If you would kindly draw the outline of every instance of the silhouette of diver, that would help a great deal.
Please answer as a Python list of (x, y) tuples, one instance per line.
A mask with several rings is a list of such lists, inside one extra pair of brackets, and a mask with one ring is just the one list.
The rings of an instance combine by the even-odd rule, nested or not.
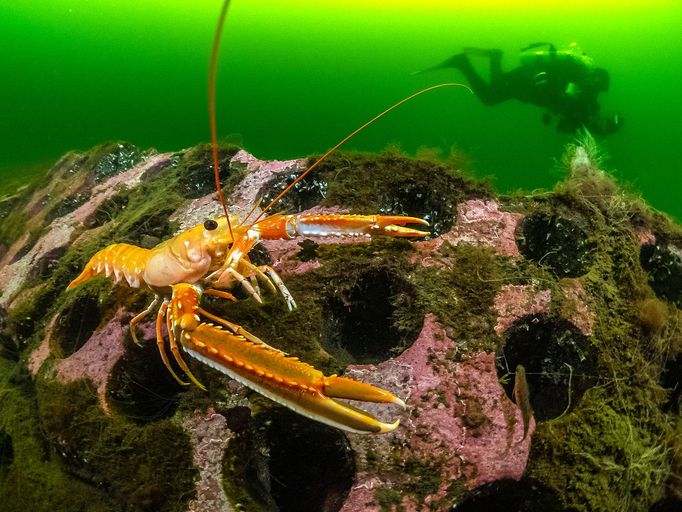
[[(584, 127), (593, 134), (604, 136), (614, 132), (622, 126), (621, 115), (601, 116), (597, 96), (609, 89), (609, 73), (604, 69), (595, 67), (591, 58), (582, 52), (575, 42), (558, 51), (552, 43), (538, 42), (521, 49), (521, 66), (507, 72), (502, 72), (501, 63), (503, 52), (498, 49), (486, 49), (468, 48), (434, 67), (416, 73), (451, 67), (459, 69), (465, 76), (474, 92), (485, 105), (493, 105), (512, 99), (536, 105), (546, 109), (542, 121), (547, 125), (552, 122), (552, 115), (559, 116), (557, 130), (571, 134)], [(490, 77), (488, 84), (476, 71), (469, 60), (469, 54), (489, 57)]]

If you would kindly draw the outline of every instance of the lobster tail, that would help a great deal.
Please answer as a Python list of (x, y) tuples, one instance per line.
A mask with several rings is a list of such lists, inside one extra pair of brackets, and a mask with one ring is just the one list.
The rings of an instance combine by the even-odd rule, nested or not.
[(140, 286), (140, 277), (146, 266), (150, 253), (148, 249), (141, 248), (128, 244), (113, 244), (97, 252), (89, 261), (80, 275), (73, 280), (66, 288), (71, 289), (92, 278), (103, 274), (108, 277), (113, 275), (115, 282), (119, 282), (124, 277), (129, 285), (136, 288)]

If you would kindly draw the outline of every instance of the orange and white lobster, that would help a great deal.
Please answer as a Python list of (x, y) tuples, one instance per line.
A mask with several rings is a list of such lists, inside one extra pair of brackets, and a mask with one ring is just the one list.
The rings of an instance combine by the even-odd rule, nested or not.
[(158, 307), (156, 322), (157, 345), (164, 364), (178, 382), (185, 384), (172, 368), (166, 349), (163, 331), (164, 318), (168, 334), (170, 350), (177, 364), (193, 383), (204, 389), (189, 369), (180, 350), (277, 402), (307, 417), (338, 428), (357, 433), (380, 433), (394, 430), (400, 422), (385, 423), (366, 412), (336, 400), (337, 398), (404, 405), (403, 401), (385, 390), (341, 376), (327, 376), (313, 367), (267, 344), (242, 328), (203, 309), (200, 304), (203, 294), (236, 300), (227, 290), (240, 286), (256, 301), (261, 302), (259, 288), (252, 283), (261, 282), (282, 295), (291, 310), (296, 307), (293, 297), (275, 271), (270, 266), (256, 266), (249, 261), (248, 253), (260, 240), (291, 239), (298, 237), (363, 236), (424, 237), (429, 233), (405, 226), (409, 224), (429, 225), (421, 218), (398, 216), (326, 214), (265, 215), (277, 201), (310, 172), (325, 158), (363, 128), (411, 98), (436, 88), (462, 84), (441, 84), (418, 92), (395, 104), (343, 139), (303, 173), (251, 221), (228, 215), (219, 182), (215, 114), (215, 72), (220, 36), (229, 0), (224, 3), (214, 41), (209, 80), (209, 107), (216, 185), (225, 216), (207, 220), (150, 249), (146, 249), (127, 244), (113, 244), (99, 251), (90, 259), (82, 273), (68, 285), (70, 289), (93, 277), (104, 274), (135, 288), (145, 285), (156, 294), (152, 304), (130, 321), (131, 338), (138, 344), (135, 329), (140, 320)]

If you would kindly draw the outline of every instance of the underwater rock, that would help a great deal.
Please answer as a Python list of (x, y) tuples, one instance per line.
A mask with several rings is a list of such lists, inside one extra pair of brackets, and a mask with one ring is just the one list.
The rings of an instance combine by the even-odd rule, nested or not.
[[(356, 478), (356, 483), (344, 505), (343, 511), (380, 510), (379, 497), (386, 492), (396, 492), (402, 496), (407, 489), (422, 489), (419, 504), (410, 496), (401, 497), (400, 503), (409, 510), (420, 510), (422, 505), (437, 510), (447, 510), (452, 485), (456, 482), (464, 488), (470, 488), (503, 478), (520, 478), (524, 471), (530, 447), (530, 436), (523, 440), (523, 424), (520, 411), (504, 394), (497, 378), (494, 355), (481, 352), (461, 354), (458, 362), (456, 356), (463, 349), (448, 337), (433, 315), (427, 315), (421, 332), (414, 344), (399, 356), (375, 366), (350, 366), (347, 375), (387, 389), (398, 396), (405, 397), (408, 408), (401, 425), (395, 432), (379, 437), (352, 435), (348, 436), (361, 464)], [(369, 405), (366, 409), (380, 416), (380, 407)], [(405, 464), (411, 464), (407, 472)]]
[[(316, 511), (445, 511), (533, 491), (539, 501), (574, 510), (647, 510), (655, 503), (677, 498), (674, 473), (679, 465), (679, 407), (675, 376), (682, 350), (678, 289), (663, 288), (678, 271), (682, 229), (625, 193), (597, 166), (589, 148), (573, 148), (568, 177), (551, 192), (502, 198), (472, 179), (437, 164), (395, 155), (344, 155), (321, 166), (327, 194), (317, 205), (308, 196), (297, 198), (307, 213), (379, 212), (381, 208), (414, 209), (437, 220), (440, 234), (428, 240), (370, 240), (365, 237), (264, 241), (253, 261), (268, 263), (281, 275), (300, 307), (289, 312), (280, 297), (265, 291), (262, 306), (243, 296), (235, 303), (206, 297), (204, 306), (276, 347), (331, 374), (340, 373), (385, 388), (406, 402), (407, 410), (384, 404), (357, 404), (386, 421), (402, 420), (396, 431), (381, 435), (348, 434), (296, 415), (186, 356), (188, 366), (209, 391), (177, 385), (159, 359), (153, 318), (137, 326), (144, 348), (132, 345), (127, 322), (149, 302), (150, 294), (98, 279), (72, 292), (63, 290), (94, 251), (112, 242), (149, 243), (222, 213), (201, 174), (205, 166), (205, 146), (178, 153), (148, 156), (126, 171), (135, 154), (104, 160), (117, 174), (105, 178), (101, 149), (66, 156), (57, 164), (49, 182), (10, 203), (21, 212), (12, 222), (32, 218), (32, 232), (4, 236), (0, 267), (2, 347), (0, 358), (17, 374), (1, 380), (8, 391), (29, 398), (20, 415), (0, 400), (0, 500), (17, 500), (16, 487), (7, 482), (32, 480), (37, 467), (47, 475), (24, 492), (48, 503), (55, 492), (45, 481), (82, 485), (97, 511), (150, 509), (162, 511), (303, 510), (300, 495), (314, 496)], [(310, 160), (262, 161), (242, 150), (223, 148), (221, 164), (230, 211), (245, 216), (276, 181), (301, 173)], [(135, 473), (129, 474), (91, 460), (89, 447), (118, 456), (127, 431), (136, 432), (139, 455)], [(516, 363), (526, 367), (527, 395), (537, 415), (527, 420), (510, 397)], [(178, 454), (188, 465), (171, 504), (157, 476), (173, 478)], [(529, 225), (535, 251), (519, 251), (517, 235)], [(82, 426), (93, 424), (104, 433), (100, 439)], [(121, 491), (102, 498), (102, 484)], [(437, 176), (425, 190), (426, 173)], [(553, 261), (546, 253), (565, 252)], [(76, 502), (68, 512), (85, 509)], [(71, 177), (61, 188), (55, 181)], [(163, 446), (179, 446), (174, 454)]]
[(56, 366), (58, 378), (63, 382), (67, 383), (85, 378), (89, 379), (96, 387), (100, 403), (105, 412), (109, 412), (109, 406), (107, 402), (105, 392), (113, 368), (125, 352), (124, 343), (127, 327), (130, 317), (122, 308), (103, 328), (95, 332), (87, 341), (82, 348), (69, 357), (58, 362)]
[(515, 239), (515, 232), (519, 223), (523, 219), (523, 215), (519, 213), (503, 212), (499, 210), (500, 206), (496, 201), (475, 199), (458, 204), (457, 224), (450, 232), (443, 234), (442, 239), (454, 245), (461, 243), (466, 243), (493, 248), (497, 254), (504, 256), (519, 256), (519, 251)]
[(193, 415), (186, 417), (183, 423), (183, 427), (189, 436), (194, 452), (193, 461), (200, 473), (199, 478), (195, 481), (196, 491), (196, 497), (188, 503), (187, 512), (231, 512), (235, 510), (230, 506), (222, 484), (222, 460), (224, 452), (233, 435), (228, 427), (226, 418), (210, 408), (205, 412), (196, 411)]
[[(253, 205), (257, 202), (265, 186), (282, 173), (297, 172), (304, 168), (305, 160), (301, 159), (284, 161), (266, 161), (258, 159), (244, 150), (239, 150), (230, 160), (230, 167), (245, 173), (243, 178), (234, 188), (231, 194), (225, 198), (229, 213), (243, 216), (250, 213)], [(214, 218), (223, 214), (220, 204), (216, 202), (216, 192), (212, 192), (194, 200), (186, 207), (179, 209), (171, 216), (171, 220), (178, 220), (180, 231), (198, 224), (209, 218)], [(260, 212), (257, 208), (254, 213)]]
[[(63, 217), (57, 218), (45, 227), (46, 232), (28, 252), (18, 260), (10, 264), (0, 267), (0, 288), (3, 292), (0, 296), (0, 307), (7, 308), (14, 297), (27, 280), (30, 274), (43, 258), (56, 250), (68, 247), (78, 235), (82, 229), (83, 222), (106, 200), (112, 197), (120, 186), (132, 189), (138, 185), (145, 175), (152, 173), (169, 164), (169, 154), (159, 154), (148, 158), (133, 168), (115, 175), (92, 189), (89, 200), (76, 209)], [(24, 243), (23, 238), (14, 244), (15, 246)], [(32, 202), (25, 209), (30, 210), (34, 208)], [(10, 247), (10, 252), (15, 250)]]
[(528, 285), (506, 285), (500, 291), (495, 298), (494, 307), (498, 315), (498, 320), (495, 326), (495, 332), (500, 336), (511, 327), (515, 321), (524, 316), (531, 314), (543, 313), (549, 310), (551, 299), (551, 290), (546, 290), (534, 291), (532, 286)]

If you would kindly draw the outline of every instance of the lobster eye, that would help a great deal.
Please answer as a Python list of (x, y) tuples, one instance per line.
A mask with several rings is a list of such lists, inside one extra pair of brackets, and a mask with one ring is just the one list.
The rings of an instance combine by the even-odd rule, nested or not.
[(218, 225), (216, 221), (212, 219), (209, 219), (205, 221), (203, 225), (206, 230), (211, 231), (217, 229)]

